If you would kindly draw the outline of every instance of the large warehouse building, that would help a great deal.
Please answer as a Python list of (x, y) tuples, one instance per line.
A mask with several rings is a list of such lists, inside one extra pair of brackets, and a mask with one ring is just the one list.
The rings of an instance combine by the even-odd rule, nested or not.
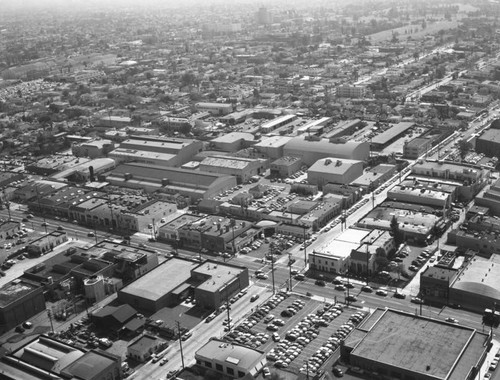
[(235, 177), (221, 174), (175, 168), (163, 167), (152, 167), (151, 165), (139, 163), (130, 163), (120, 165), (112, 171), (100, 178), (114, 185), (122, 187), (142, 189), (149, 193), (159, 190), (164, 193), (172, 195), (179, 194), (193, 200), (200, 199), (207, 199), (212, 198), (220, 193), (237, 185)]
[(367, 159), (369, 155), (369, 143), (365, 142), (359, 142), (349, 141), (345, 142), (340, 140), (316, 139), (310, 139), (306, 136), (300, 136), (294, 138), (287, 143), (284, 148), (284, 155), (300, 157), (303, 163), (310, 166), (320, 159), (330, 157), (363, 161)]
[(390, 309), (377, 309), (364, 323), (356, 328), (346, 340), (341, 353), (344, 361), (355, 367), (371, 378), (389, 378), (405, 380), (468, 380), (477, 379), (479, 370), (485, 359), (491, 336), (478, 332), (472, 328)]
[(198, 305), (211, 309), (217, 308), (228, 299), (249, 285), (248, 269), (218, 262), (207, 261), (203, 263), (177, 258), (172, 258), (118, 292), (118, 300), (122, 303), (126, 303), (140, 310), (155, 312), (164, 307), (170, 307), (178, 304), (189, 295), (194, 295)]
[(317, 185), (320, 189), (325, 185), (329, 183), (342, 184), (349, 184), (359, 177), (363, 174), (363, 162), (361, 161), (345, 159), (326, 158), (318, 160), (314, 165), (312, 165), (307, 172), (308, 176), (308, 184)]

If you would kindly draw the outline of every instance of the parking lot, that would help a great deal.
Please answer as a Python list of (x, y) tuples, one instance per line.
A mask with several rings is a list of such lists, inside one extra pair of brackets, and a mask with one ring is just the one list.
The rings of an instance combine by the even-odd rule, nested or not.
[(310, 374), (319, 371), (326, 361), (331, 357), (357, 321), (348, 322), (352, 315), (360, 311), (356, 309), (322, 302), (294, 294), (279, 293), (265, 302), (253, 313), (224, 338), (230, 341), (266, 351), (269, 367), (273, 366), (293, 373), (306, 372), (306, 362)]

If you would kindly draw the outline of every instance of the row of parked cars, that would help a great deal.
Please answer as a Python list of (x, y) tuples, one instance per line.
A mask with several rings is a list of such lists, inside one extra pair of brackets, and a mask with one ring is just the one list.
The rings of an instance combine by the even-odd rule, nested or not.
[(279, 292), (258, 308), (258, 310), (253, 313), (241, 323), (232, 331), (225, 336), (225, 341), (234, 342), (248, 346), (252, 348), (256, 348), (268, 341), (270, 337), (269, 334), (263, 333), (255, 333), (252, 329), (257, 323), (266, 318), (269, 320), (273, 320), (274, 316), (270, 319), (270, 311), (275, 308), (288, 297), (288, 294), (284, 292)]
[[(299, 370), (302, 373), (319, 372), (324, 363), (343, 342), (356, 325), (360, 323), (365, 317), (367, 313), (359, 311), (351, 315), (348, 322), (340, 326), (307, 361)], [(330, 312), (338, 313), (342, 312), (343, 308), (340, 305), (331, 307), (330, 311), (323, 315), (323, 319), (331, 319)], [(337, 369), (333, 373), (339, 377), (343, 376), (343, 373)]]

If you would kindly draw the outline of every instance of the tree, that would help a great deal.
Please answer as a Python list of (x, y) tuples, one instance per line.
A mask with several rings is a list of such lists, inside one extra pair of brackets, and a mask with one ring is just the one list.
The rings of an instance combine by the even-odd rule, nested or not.
[(394, 238), (397, 247), (398, 245), (402, 243), (403, 239), (402, 238), (402, 234), (399, 227), (399, 224), (395, 215), (393, 215), (393, 217), (391, 221), (390, 226), (393, 238)]
[(469, 151), (471, 151), (473, 147), (471, 143), (468, 141), (464, 139), (463, 139), (458, 142), (458, 147), (461, 160), (463, 161), (467, 155)]

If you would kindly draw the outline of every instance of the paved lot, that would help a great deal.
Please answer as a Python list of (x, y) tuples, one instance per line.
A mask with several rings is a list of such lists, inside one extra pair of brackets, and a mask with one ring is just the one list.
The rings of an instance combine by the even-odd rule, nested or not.
[[(245, 320), (235, 328), (233, 333), (226, 335), (226, 338), (232, 341), (242, 332), (250, 335), (245, 344), (255, 347), (268, 353), (273, 350), (279, 350), (279, 346), (289, 347), (298, 341), (291, 341), (286, 338), (287, 333), (294, 328), (308, 316), (316, 318), (318, 310), (328, 308), (328, 304), (302, 296), (296, 294), (292, 294), (286, 297), (267, 313), (257, 317), (258, 321), (249, 328), (244, 328), (245, 324), (251, 317)], [(333, 318), (326, 326), (316, 326), (317, 336), (313, 338), (301, 348), (300, 352), (289, 364), (285, 371), (294, 373), (298, 373), (300, 368), (316, 353), (341, 326), (348, 322), (350, 316), (360, 310), (353, 308), (345, 308), (338, 316)], [(268, 325), (273, 324), (272, 321), (265, 322), (266, 317), (270, 319), (271, 315), (275, 316), (273, 320), (280, 319), (284, 321), (284, 326), (277, 326), (277, 333), (282, 340), (279, 342), (274, 342), (272, 338), (273, 332), (267, 329)], [(304, 305), (296, 314), (289, 317), (283, 316), (280, 314), (298, 300), (302, 301)], [(269, 367), (273, 367), (275, 361), (269, 360)], [(263, 302), (256, 310), (261, 309), (267, 302)], [(312, 368), (309, 374), (313, 374)], [(328, 359), (325, 363), (329, 363)]]

